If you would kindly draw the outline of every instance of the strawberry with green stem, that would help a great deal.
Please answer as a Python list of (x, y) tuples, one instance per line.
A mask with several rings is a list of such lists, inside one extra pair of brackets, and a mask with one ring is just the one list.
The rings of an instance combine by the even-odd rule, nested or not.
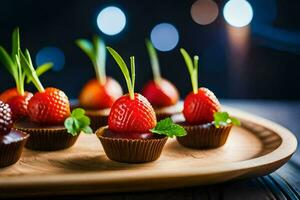
[(183, 114), (185, 118), (188, 123), (193, 125), (209, 123), (214, 122), (216, 127), (223, 126), (231, 123), (239, 126), (239, 121), (235, 118), (231, 117), (225, 112), (221, 112), (221, 106), (218, 100), (212, 91), (206, 88), (202, 87), (198, 88), (198, 63), (199, 57), (195, 55), (193, 61), (188, 53), (181, 47), (180, 51), (185, 61), (190, 77), (193, 91), (187, 95), (184, 101), (184, 105)]
[(58, 124), (62, 124), (66, 118), (70, 116), (70, 109), (68, 97), (66, 96), (64, 92), (58, 89), (50, 87), (45, 89), (41, 83), (33, 66), (30, 54), (26, 48), (25, 53), (20, 52), (21, 62), (23, 68), (26, 75), (30, 79), (35, 86), (37, 88), (38, 92), (34, 94), (32, 98), (29, 100), (27, 112), (30, 120), (36, 123), (53, 125)]
[(175, 104), (178, 102), (179, 96), (178, 90), (176, 88), (171, 82), (163, 78), (162, 77), (160, 71), (159, 63), (157, 55), (157, 53), (151, 42), (147, 39), (146, 41), (146, 45), (150, 59), (151, 63), (154, 80), (147, 82), (142, 91), (142, 95), (146, 97), (153, 106), (157, 107), (161, 107), (170, 106)]
[(29, 102), (27, 111), (29, 117), (31, 121), (39, 124), (54, 125), (64, 125), (67, 130), (67, 132), (74, 136), (82, 132), (89, 134), (92, 133), (92, 129), (90, 127), (90, 119), (85, 115), (85, 111), (80, 108), (74, 109), (70, 114), (70, 107), (68, 98), (63, 91), (52, 87), (44, 88), (39, 79), (37, 73), (34, 69), (29, 51), (26, 48), (25, 53), (20, 52), (22, 65), (27, 76), (37, 88), (38, 92), (33, 95)]
[[(9, 104), (13, 114), (13, 119), (16, 120), (27, 117), (27, 109), (28, 103), (31, 97), (32, 97), (32, 93), (28, 92), (24, 90), (25, 79), (26, 77), (20, 62), (20, 39), (19, 28), (17, 28), (13, 31), (12, 38), (12, 52), (10, 56), (7, 51), (2, 47), (0, 47), (0, 59), (2, 63), (15, 80), (16, 88), (12, 88), (7, 90), (2, 93), (0, 99)], [(40, 75), (50, 69), (52, 65), (51, 63), (46, 63), (38, 67), (38, 74)], [(27, 82), (31, 82), (31, 79), (27, 78)]]
[(110, 77), (107, 77), (105, 68), (106, 60), (106, 50), (104, 42), (98, 36), (94, 36), (93, 41), (91, 42), (85, 39), (80, 39), (75, 42), (86, 54), (90, 59), (93, 65), (96, 74), (96, 78), (89, 81), (83, 88), (80, 94), (79, 99), (80, 105), (84, 107), (84, 108), (97, 110), (100, 109), (110, 108), (115, 100), (123, 94), (122, 88), (117, 81)]
[[(151, 105), (147, 99), (140, 94), (134, 92), (135, 82), (135, 65), (134, 56), (130, 57), (131, 74), (129, 71), (127, 66), (125, 62), (122, 58), (115, 50), (110, 47), (107, 47), (108, 50), (117, 63), (123, 74), (125, 78), (128, 90), (129, 93), (122, 96), (114, 102), (111, 108), (108, 121), (108, 126), (110, 130), (119, 134), (124, 134), (126, 138), (134, 139), (136, 134), (151, 133), (161, 134), (166, 135), (170, 137), (177, 136), (184, 136), (186, 133), (184, 129), (181, 126), (174, 124), (170, 118), (168, 118), (157, 123), (155, 113)], [(149, 134), (149, 136), (153, 134)]]

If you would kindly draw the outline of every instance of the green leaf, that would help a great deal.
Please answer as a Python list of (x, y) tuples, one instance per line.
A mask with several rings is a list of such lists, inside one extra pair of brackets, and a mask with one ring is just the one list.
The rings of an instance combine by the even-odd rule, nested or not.
[[(109, 47), (107, 47), (108, 50), (113, 57), (117, 63), (123, 74), (125, 78), (128, 89), (129, 94), (131, 99), (134, 99), (134, 88), (132, 84), (134, 82), (132, 82), (128, 68), (125, 62), (122, 58), (113, 48)], [(132, 68), (134, 68), (134, 65), (131, 64)]]
[(81, 48), (92, 61), (93, 62), (95, 62), (94, 53), (93, 46), (91, 42), (85, 39), (80, 39), (76, 40), (76, 42), (77, 46)]
[(25, 51), (25, 55), (20, 49), (21, 65), (28, 79), (32, 79), (31, 80), (35, 86), (38, 90), (39, 92), (43, 92), (44, 90), (44, 88), (41, 83), (36, 72), (36, 71), (33, 66), (30, 54), (27, 48)]
[(240, 121), (236, 118), (228, 116), (230, 115), (226, 112), (215, 112), (214, 115), (214, 124), (218, 129), (221, 126), (227, 126), (225, 125), (231, 124), (235, 125), (240, 126)]
[(130, 58), (131, 72), (131, 84), (132, 88), (135, 88), (135, 80), (136, 76), (135, 71), (135, 60), (134, 56), (131, 56)]
[(78, 108), (73, 110), (71, 115), (75, 118), (78, 118), (84, 116), (85, 112), (85, 110), (81, 108)]
[(106, 52), (105, 43), (100, 38), (97, 34), (93, 38), (93, 44), (94, 56), (95, 62), (96, 62), (94, 67), (95, 67), (96, 74), (100, 83), (105, 84), (106, 80), (106, 72), (105, 68), (106, 58)]
[(88, 127), (83, 128), (83, 132), (86, 134), (93, 134), (93, 129), (92, 131), (91, 127), (87, 126)]
[(70, 117), (69, 117), (65, 120), (64, 124), (68, 132), (69, 133), (74, 136), (75, 136), (80, 133), (83, 132), (87, 134), (89, 134), (93, 133), (92, 129), (90, 127), (90, 119), (85, 114), (85, 110), (81, 108), (77, 108), (73, 110)]
[(18, 27), (14, 29), (12, 36), (12, 53), (11, 55), (14, 60), (15, 56), (16, 54), (18, 58), (20, 57), (19, 53), (20, 49), (20, 38), (19, 29)]
[(194, 63), (192, 60), (190, 56), (186, 51), (185, 49), (181, 48), (180, 51), (184, 59), (189, 72), (192, 85), (193, 91), (196, 94), (198, 91), (198, 62), (199, 58), (198, 56), (194, 56)]
[(18, 73), (16, 65), (13, 60), (8, 53), (3, 47), (0, 47), (0, 60), (2, 63), (6, 68), (9, 72), (14, 78), (17, 77), (17, 73)]
[(230, 117), (230, 119), (232, 124), (237, 126), (241, 126), (241, 122), (236, 118), (234, 117)]
[(146, 45), (150, 59), (152, 70), (155, 82), (157, 83), (161, 80), (161, 76), (159, 64), (157, 53), (155, 49), (149, 39), (146, 39)]
[(105, 84), (106, 80), (106, 72), (105, 68), (106, 58), (106, 51), (105, 44), (98, 35), (95, 35), (92, 42), (86, 39), (82, 39), (76, 40), (76, 44), (83, 50), (90, 59), (93, 65), (96, 75), (97, 78), (101, 84)]
[(171, 118), (167, 118), (158, 122), (156, 126), (156, 127), (152, 128), (154, 129), (149, 130), (153, 133), (164, 135), (168, 136), (169, 137), (173, 138), (174, 136), (179, 137), (185, 136), (187, 134), (185, 129), (179, 125), (174, 123), (173, 122)]
[[(39, 77), (48, 71), (53, 67), (53, 63), (49, 62), (47, 63), (45, 63), (37, 67), (36, 72), (37, 76)], [(27, 79), (26, 83), (28, 84), (33, 80), (29, 77), (27, 77)]]

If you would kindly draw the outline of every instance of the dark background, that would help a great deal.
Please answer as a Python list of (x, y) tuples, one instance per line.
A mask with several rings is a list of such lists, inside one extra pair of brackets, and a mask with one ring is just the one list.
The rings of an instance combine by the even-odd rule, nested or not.
[[(85, 82), (94, 76), (92, 65), (88, 59), (74, 43), (77, 38), (90, 37), (95, 33), (100, 34), (107, 44), (117, 49), (120, 54), (129, 61), (129, 56), (135, 55), (137, 76), (136, 90), (140, 90), (143, 84), (152, 77), (150, 65), (144, 43), (145, 37), (149, 37), (151, 29), (157, 24), (163, 22), (173, 23), (179, 32), (179, 43), (175, 49), (169, 52), (159, 52), (162, 73), (164, 77), (172, 81), (179, 89), (183, 98), (191, 89), (191, 85), (185, 65), (179, 51), (179, 47), (185, 47), (189, 52), (200, 55), (200, 62), (199, 73), (200, 85), (210, 88), (219, 98), (245, 98), (299, 100), (300, 96), (299, 74), (300, 70), (300, 5), (299, 1), (287, 0), (254, 0), (250, 1), (254, 11), (254, 18), (251, 24), (246, 52), (232, 51), (228, 37), (228, 26), (223, 17), (222, 12), (225, 1), (217, 1), (220, 10), (218, 18), (211, 25), (202, 26), (195, 23), (190, 16), (190, 8), (194, 1), (190, 0), (167, 0), (131, 1), (71, 0), (67, 1), (55, 0), (28, 0), (24, 1), (14, 0), (1, 0), (0, 13), (0, 45), (10, 49), (11, 33), (15, 26), (19, 26), (21, 31), (21, 44), (30, 50), (34, 61), (37, 52), (42, 48), (48, 46), (54, 46), (60, 48), (65, 53), (65, 64), (64, 69), (58, 72), (53, 71), (49, 72), (41, 78), (44, 86), (55, 86), (65, 91), (70, 98), (76, 98)], [(116, 36), (104, 36), (97, 27), (96, 20), (97, 15), (101, 9), (109, 5), (119, 6), (125, 13), (127, 20), (126, 29)], [(125, 87), (125, 82), (120, 71), (110, 56), (108, 56), (107, 63), (108, 74), (114, 77)], [(3, 67), (0, 67), (0, 91), (14, 86), (14, 82)], [(34, 87), (26, 87), (30, 90), (34, 90)], [(238, 33), (241, 30), (234, 30)]]

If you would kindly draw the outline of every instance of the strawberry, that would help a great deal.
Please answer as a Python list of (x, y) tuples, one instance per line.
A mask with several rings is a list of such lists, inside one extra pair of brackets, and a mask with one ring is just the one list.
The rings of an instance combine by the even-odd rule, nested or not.
[(97, 79), (93, 79), (88, 82), (83, 88), (79, 97), (80, 105), (88, 109), (99, 109), (110, 108), (116, 99), (120, 97), (123, 94), (122, 89), (118, 82), (114, 80), (114, 79), (110, 77), (106, 77), (106, 79), (105, 84), (101, 84)]
[(154, 81), (149, 81), (144, 87), (142, 91), (142, 95), (146, 97), (153, 106), (157, 107), (161, 107), (170, 106), (176, 104), (179, 98), (179, 94), (178, 91), (174, 85), (169, 81), (161, 78), (159, 82), (157, 83)]
[(64, 92), (58, 89), (54, 88), (46, 88), (44, 91), (35, 93), (33, 96), (30, 100), (28, 106), (28, 114), (31, 121), (38, 123), (45, 124), (49, 124), (53, 125), (58, 124), (63, 124), (64, 120), (68, 117), (70, 116), (70, 109), (68, 97), (66, 96)]
[(7, 103), (8, 103), (11, 109), (13, 116), (14, 121), (22, 118), (27, 117), (27, 109), (29, 101), (33, 95), (32, 93), (28, 92), (24, 92), (24, 95), (18, 95), (13, 97), (9, 99)]
[(111, 108), (108, 120), (108, 127), (111, 132), (110, 136), (119, 138), (136, 139), (148, 139), (153, 138), (153, 133), (163, 135), (170, 137), (179, 136), (183, 136), (187, 134), (184, 128), (178, 125), (174, 124), (170, 117), (157, 123), (156, 116), (153, 108), (150, 103), (145, 97), (138, 93), (134, 93), (135, 79), (135, 64), (133, 55), (130, 58), (131, 73), (130, 74), (127, 66), (125, 62), (122, 58), (115, 50), (110, 47), (107, 47), (108, 50), (117, 63), (123, 74), (125, 78), (129, 94), (124, 95), (115, 101)]
[(12, 113), (8, 104), (1, 101), (0, 102), (0, 134), (3, 135), (7, 134), (9, 133), (11, 129), (13, 124), (12, 117)]
[(213, 92), (206, 88), (202, 87), (198, 89), (198, 60), (199, 60), (198, 56), (194, 56), (194, 62), (189, 55), (185, 50), (181, 48), (180, 50), (183, 57), (186, 63), (189, 73), (192, 85), (193, 92), (188, 94), (184, 101), (184, 106), (183, 113), (185, 118), (188, 123), (193, 124), (198, 124), (209, 123), (214, 121), (214, 113), (220, 111), (220, 104)]
[(19, 94), (16, 88), (12, 88), (8, 89), (1, 93), (0, 97), (0, 101), (7, 103), (9, 99), (10, 99), (15, 96), (19, 95)]
[(132, 100), (128, 94), (121, 97), (114, 103), (111, 109), (108, 120), (108, 125), (110, 130), (117, 132), (136, 132), (140, 133), (147, 132), (156, 125), (156, 116), (154, 110), (149, 102), (146, 98), (136, 92)]
[(96, 78), (89, 81), (83, 88), (80, 94), (79, 99), (80, 105), (84, 107), (84, 108), (96, 110), (101, 109), (110, 108), (115, 100), (120, 97), (123, 93), (122, 89), (118, 82), (112, 78), (106, 76), (106, 71), (105, 67), (106, 61), (106, 50), (104, 41), (100, 37), (95, 35), (92, 41), (86, 39), (82, 39), (76, 40), (76, 43), (81, 50), (87, 54), (93, 65), (96, 76)]
[(146, 45), (150, 59), (154, 80), (148, 82), (144, 87), (142, 91), (142, 93), (150, 102), (153, 106), (157, 107), (161, 107), (170, 106), (176, 104), (179, 98), (179, 94), (178, 91), (174, 85), (169, 81), (161, 77), (160, 68), (156, 51), (151, 42), (147, 39), (146, 41)]
[[(33, 95), (32, 93), (24, 91), (25, 79), (27, 83), (28, 83), (34, 80), (27, 76), (26, 76), (25, 72), (24, 65), (21, 66), (21, 55), (22, 53), (20, 49), (20, 38), (19, 29), (17, 28), (13, 31), (12, 38), (12, 53), (10, 53), (2, 47), (0, 45), (0, 57), (1, 57), (0, 61), (6, 68), (10, 74), (13, 78), (15, 82), (16, 87), (7, 90), (0, 95), (0, 100), (9, 104), (13, 115), (13, 119), (16, 120), (27, 116), (27, 108), (29, 100)], [(40, 75), (44, 73), (51, 68), (52, 64), (46, 63), (40, 66), (39, 66), (34, 75), (36, 78)], [(28, 59), (30, 58), (29, 52), (26, 56), (29, 56)], [(35, 85), (38, 83), (34, 81)], [(32, 65), (31, 59), (30, 64)]]
[(185, 118), (188, 123), (193, 124), (202, 124), (212, 122), (214, 119), (214, 113), (220, 111), (220, 104), (213, 92), (206, 88), (201, 87), (196, 94), (192, 92), (188, 94), (184, 101), (184, 106), (183, 113)]
[(161, 79), (159, 83), (157, 83), (154, 81), (149, 81), (144, 87), (142, 91), (142, 95), (146, 97), (151, 104), (152, 105), (156, 107), (160, 107), (169, 106), (176, 104), (179, 98), (179, 94), (175, 86), (169, 81), (165, 79)]

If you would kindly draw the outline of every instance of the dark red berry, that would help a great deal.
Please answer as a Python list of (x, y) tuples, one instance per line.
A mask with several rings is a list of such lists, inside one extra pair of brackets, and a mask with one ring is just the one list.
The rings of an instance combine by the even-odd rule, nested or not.
[(13, 123), (12, 117), (12, 113), (10, 108), (8, 104), (4, 103), (1, 100), (0, 102), (0, 134), (4, 135), (9, 133), (12, 127)]

